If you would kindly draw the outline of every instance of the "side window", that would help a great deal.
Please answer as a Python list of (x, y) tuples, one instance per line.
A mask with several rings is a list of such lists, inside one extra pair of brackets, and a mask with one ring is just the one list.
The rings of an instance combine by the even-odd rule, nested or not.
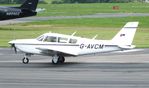
[(70, 39), (69, 43), (73, 43), (73, 44), (77, 43), (77, 39)]
[(48, 36), (43, 40), (46, 42), (58, 42), (56, 41), (57, 39), (57, 38), (52, 36)]
[(59, 37), (58, 40), (59, 43), (67, 43), (68, 39), (69, 38), (65, 38)]

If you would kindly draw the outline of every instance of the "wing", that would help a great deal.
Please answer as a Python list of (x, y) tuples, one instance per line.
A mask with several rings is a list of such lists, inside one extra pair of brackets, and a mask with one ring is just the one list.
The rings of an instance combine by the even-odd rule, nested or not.
[(64, 49), (54, 48), (50, 48), (39, 47), (35, 49), (41, 50), (41, 52), (47, 54), (52, 55), (56, 54), (55, 53), (64, 55), (65, 56), (77, 56), (78, 54), (75, 49), (75, 51), (68, 49)]

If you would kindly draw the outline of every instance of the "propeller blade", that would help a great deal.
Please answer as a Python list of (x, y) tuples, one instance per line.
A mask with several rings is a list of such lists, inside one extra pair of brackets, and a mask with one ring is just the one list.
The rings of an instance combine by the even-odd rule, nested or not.
[(17, 47), (16, 49), (15, 44), (12, 44), (11, 47), (14, 48), (15, 53), (17, 54)]

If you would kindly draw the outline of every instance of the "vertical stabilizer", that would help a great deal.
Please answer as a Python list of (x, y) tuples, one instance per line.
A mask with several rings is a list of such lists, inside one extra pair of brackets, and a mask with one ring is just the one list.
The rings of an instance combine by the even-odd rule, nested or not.
[(37, 7), (38, 1), (40, 0), (26, 0), (21, 6), (20, 8), (23, 9), (27, 9), (33, 11), (35, 11)]
[(134, 36), (139, 23), (140, 22), (130, 22), (126, 23), (126, 25), (119, 31), (121, 32), (118, 32), (114, 38), (112, 40), (113, 43), (119, 45), (131, 45), (133, 41)]

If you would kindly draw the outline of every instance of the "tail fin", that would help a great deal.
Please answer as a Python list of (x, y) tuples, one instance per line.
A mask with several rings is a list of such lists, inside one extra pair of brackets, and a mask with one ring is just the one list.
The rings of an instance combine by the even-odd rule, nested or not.
[(35, 11), (37, 7), (38, 1), (40, 0), (27, 0), (19, 7), (22, 9), (28, 9), (32, 11)]
[(134, 36), (139, 23), (140, 22), (128, 22), (120, 31), (120, 32), (116, 34), (116, 35), (112, 40), (112, 42), (118, 45), (131, 45), (133, 41)]

